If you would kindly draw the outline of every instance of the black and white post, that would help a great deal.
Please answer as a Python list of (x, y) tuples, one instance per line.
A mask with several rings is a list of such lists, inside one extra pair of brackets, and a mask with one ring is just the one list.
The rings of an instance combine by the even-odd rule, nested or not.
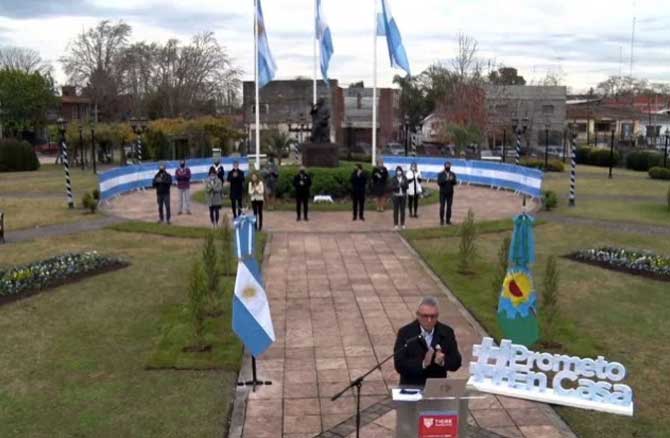
[(66, 121), (59, 117), (58, 121), (60, 134), (61, 136), (60, 140), (61, 146), (62, 160), (64, 167), (65, 176), (66, 182), (66, 193), (68, 204), (68, 208), (72, 209), (74, 206), (72, 188), (69, 167), (69, 162), (67, 146), (65, 134), (66, 130)]
[(515, 165), (520, 165), (521, 151), (521, 143), (522, 135), (525, 134), (528, 127), (528, 119), (526, 118), (522, 119), (512, 118), (513, 128), (516, 138), (515, 163)]
[(138, 118), (140, 119), (131, 118), (131, 124), (133, 131), (137, 136), (135, 146), (136, 159), (139, 165), (143, 160), (143, 154), (142, 135), (146, 129), (146, 119)]
[(576, 143), (577, 133), (574, 128), (570, 130), (571, 153), (571, 164), (570, 181), (569, 204), (570, 208), (575, 206), (575, 197), (576, 175)]

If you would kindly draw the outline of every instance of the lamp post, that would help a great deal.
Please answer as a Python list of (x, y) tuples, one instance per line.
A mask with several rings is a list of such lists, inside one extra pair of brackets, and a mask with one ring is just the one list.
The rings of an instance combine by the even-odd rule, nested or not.
[(404, 118), (405, 136), (405, 154), (406, 158), (408, 156), (409, 144), (409, 116), (405, 114)]
[(502, 162), (505, 163), (506, 161), (506, 129), (507, 128), (503, 127), (503, 131), (502, 150)]
[(142, 135), (146, 130), (146, 119), (140, 118), (131, 118), (130, 120), (133, 131), (137, 136), (135, 145), (136, 149), (136, 157), (139, 165), (143, 159), (143, 154)]
[(92, 161), (93, 173), (97, 175), (96, 162), (96, 155), (97, 151), (95, 137), (95, 120), (92, 120), (90, 125), (91, 137), (91, 147)]
[(614, 148), (615, 132), (613, 129), (611, 132), (611, 144), (609, 160), (609, 173), (608, 178), (610, 179), (612, 178), (612, 174), (614, 153)]
[(518, 165), (520, 164), (521, 150), (521, 137), (526, 133), (528, 126), (528, 119), (526, 118), (521, 119), (517, 118), (513, 118), (512, 121), (513, 127), (516, 137), (516, 149), (515, 164)]
[(550, 125), (546, 123), (545, 128), (545, 144), (544, 165), (544, 170), (547, 171), (548, 165), (548, 156), (549, 136), (549, 131)]
[(670, 128), (666, 128), (665, 133), (665, 140), (664, 159), (664, 168), (667, 168), (667, 163), (668, 149), (670, 138)]
[(67, 147), (65, 134), (66, 130), (66, 121), (60, 117), (57, 121), (59, 128), (61, 149), (65, 175), (66, 183), (66, 193), (68, 204), (68, 208), (74, 208), (73, 196), (69, 168), (69, 160), (67, 151)]
[(79, 149), (81, 171), (85, 170), (85, 150), (84, 152), (85, 147), (83, 139), (83, 128), (81, 120), (80, 119), (78, 128), (79, 132)]
[(576, 140), (578, 135), (575, 126), (571, 124), (570, 127), (571, 156), (571, 164), (570, 183), (569, 206), (574, 208), (575, 204), (575, 196), (576, 174)]

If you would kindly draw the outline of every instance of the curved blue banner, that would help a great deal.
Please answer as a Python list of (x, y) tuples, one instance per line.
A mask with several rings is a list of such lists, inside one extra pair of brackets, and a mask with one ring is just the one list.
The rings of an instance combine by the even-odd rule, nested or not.
[[(159, 164), (165, 164), (168, 172), (174, 179), (175, 171), (179, 165), (179, 161), (163, 161), (159, 162), (149, 162), (136, 165), (131, 165), (115, 168), (105, 172), (99, 175), (99, 187), (101, 200), (105, 200), (124, 193), (144, 188), (151, 187), (153, 179), (159, 168)], [(214, 161), (212, 158), (204, 158), (200, 159), (192, 159), (186, 160), (187, 164), (191, 171), (192, 175), (192, 182), (204, 181), (207, 177), (209, 169)], [(220, 163), (226, 172), (232, 170), (234, 160), (239, 163), (239, 169), (247, 173), (249, 166), (248, 157), (222, 157)]]
[(533, 197), (540, 197), (544, 172), (539, 170), (511, 164), (475, 160), (453, 159), (442, 157), (408, 157), (391, 155), (383, 157), (384, 163), (391, 174), (398, 165), (407, 170), (411, 163), (417, 163), (418, 169), (425, 179), (436, 180), (438, 173), (444, 169), (444, 163), (448, 160), (451, 164), (451, 169), (456, 175), (459, 182), (487, 186), (493, 188), (504, 188)]

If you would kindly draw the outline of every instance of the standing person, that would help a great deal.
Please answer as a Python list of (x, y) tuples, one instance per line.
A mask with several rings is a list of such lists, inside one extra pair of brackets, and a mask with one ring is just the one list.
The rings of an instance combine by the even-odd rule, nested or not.
[(233, 162), (233, 169), (228, 174), (227, 180), (230, 184), (230, 196), (233, 214), (233, 219), (237, 218), (241, 213), (244, 188), (244, 180), (245, 182), (244, 173), (239, 168), (239, 163), (236, 161)]
[(274, 209), (276, 195), (279, 175), (279, 172), (273, 158), (270, 158), (264, 170), (263, 175), (265, 189), (268, 200), (268, 206), (270, 209)]
[(224, 195), (222, 182), (218, 176), (215, 168), (211, 167), (209, 170), (208, 177), (205, 184), (205, 190), (207, 201), (209, 208), (210, 222), (211, 220), (212, 227), (217, 227), (219, 222), (220, 210), (223, 204)]
[(190, 191), (191, 171), (189, 167), (187, 167), (185, 160), (181, 160), (179, 168), (175, 171), (175, 177), (177, 181), (177, 186), (179, 193), (179, 208), (178, 215), (181, 215), (184, 211), (189, 215), (191, 214), (190, 205)]
[(401, 166), (396, 167), (396, 175), (391, 180), (392, 195), (394, 212), (393, 214), (394, 220), (394, 229), (398, 230), (398, 220), (400, 217), (400, 222), (402, 229), (405, 229), (405, 208), (407, 196), (408, 182)]
[(383, 212), (385, 207), (388, 176), (388, 170), (384, 165), (382, 159), (378, 159), (377, 164), (373, 170), (372, 177), (372, 193), (376, 200), (377, 212)]
[(400, 375), (400, 385), (423, 386), (428, 378), (447, 378), (447, 371), (457, 371), (461, 366), (462, 361), (453, 329), (447, 325), (438, 321), (439, 313), (439, 305), (437, 299), (430, 297), (425, 297), (421, 301), (416, 312), (416, 320), (399, 329), (394, 349), (398, 353), (394, 358), (394, 368)]
[(416, 162), (414, 162), (410, 165), (410, 169), (406, 173), (406, 177), (409, 185), (408, 188), (408, 204), (410, 217), (418, 218), (418, 201), (423, 189), (421, 185), (422, 178)]
[(353, 221), (359, 219), (364, 222), (364, 210), (367, 181), (367, 175), (363, 169), (362, 164), (358, 163), (351, 177), (353, 209)]
[(213, 164), (210, 168), (210, 172), (213, 168), (215, 172), (215, 173), (222, 183), (224, 183), (225, 179), (224, 180), (225, 172), (225, 171), (223, 167), (220, 163), (220, 159), (216, 159)]
[[(165, 222), (170, 225), (171, 214), (170, 209), (170, 190), (172, 182), (172, 177), (166, 170), (165, 164), (161, 164), (158, 171), (153, 179), (152, 186), (156, 189), (159, 217), (159, 223)], [(165, 214), (163, 213), (165, 208)]]
[(440, 218), (440, 225), (445, 225), (445, 202), (446, 204), (446, 224), (451, 224), (452, 207), (454, 192), (454, 187), (457, 183), (456, 175), (451, 170), (451, 162), (445, 162), (444, 166), (444, 170), (439, 173), (437, 181), (439, 186), (440, 193), (440, 208), (439, 212)]
[(253, 173), (250, 178), (248, 190), (254, 216), (256, 216), (256, 225), (255, 223), (256, 230), (261, 231), (263, 222), (263, 215), (264, 193), (265, 190), (263, 181), (259, 178), (257, 174)]
[(297, 221), (301, 221), (301, 206), (302, 208), (304, 221), (308, 221), (308, 204), (312, 182), (310, 175), (306, 171), (305, 166), (301, 164), (299, 172), (293, 179), (293, 185), (295, 190), (296, 200), (296, 205)]

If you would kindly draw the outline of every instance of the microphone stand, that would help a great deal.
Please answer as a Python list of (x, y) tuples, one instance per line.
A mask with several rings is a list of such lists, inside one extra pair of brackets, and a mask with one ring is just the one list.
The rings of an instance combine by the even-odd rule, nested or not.
[(378, 369), (381, 371), (381, 366), (393, 358), (399, 353), (405, 350), (412, 342), (423, 339), (423, 335), (419, 335), (412, 338), (408, 339), (402, 347), (395, 351), (364, 374), (350, 382), (343, 390), (331, 397), (331, 401), (335, 401), (350, 389), (356, 388), (356, 438), (359, 438), (360, 430), (360, 405), (362, 385), (366, 377)]

